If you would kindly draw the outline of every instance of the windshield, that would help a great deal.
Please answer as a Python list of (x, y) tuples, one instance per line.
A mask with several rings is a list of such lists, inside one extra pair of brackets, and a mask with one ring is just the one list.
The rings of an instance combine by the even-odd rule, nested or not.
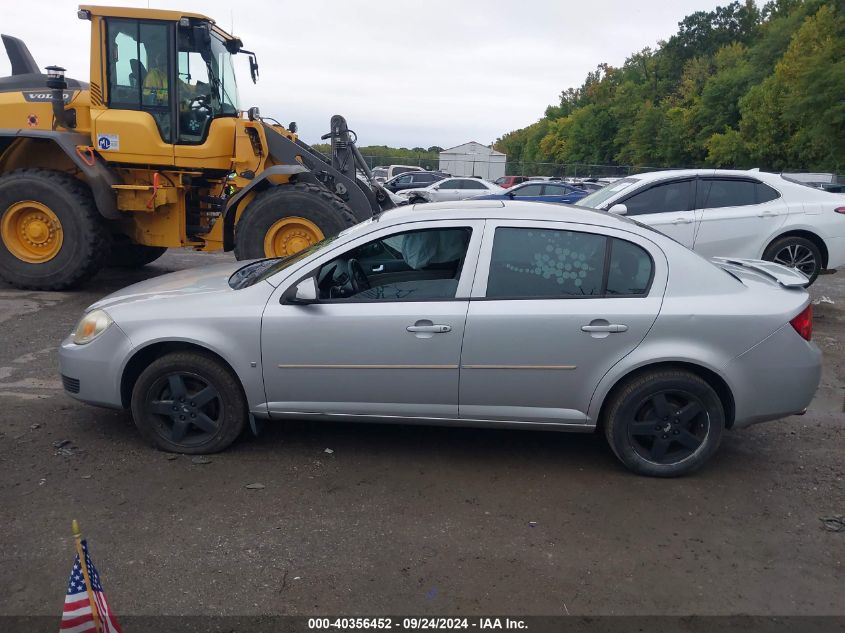
[(178, 56), (178, 80), (180, 142), (201, 142), (204, 138), (211, 120), (220, 116), (237, 116), (240, 108), (237, 87), (233, 65), (232, 54), (227, 50), (224, 39), (212, 31), (203, 37), (196, 35), (203, 27), (181, 28)]
[(612, 197), (623, 190), (628, 188), (634, 184), (641, 181), (636, 178), (625, 178), (614, 182), (600, 189), (581, 199), (578, 204), (581, 206), (587, 206), (593, 208), (597, 208)]

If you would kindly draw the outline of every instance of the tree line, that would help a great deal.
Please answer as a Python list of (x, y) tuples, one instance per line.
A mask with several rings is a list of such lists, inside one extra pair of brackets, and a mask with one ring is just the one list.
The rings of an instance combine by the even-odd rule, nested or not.
[(600, 63), (580, 87), (563, 90), (559, 104), (547, 107), (544, 117), (532, 125), (502, 135), (493, 146), (508, 155), (508, 163), (537, 162), (686, 167), (758, 168), (773, 170), (845, 171), (845, 0), (771, 0), (760, 8), (751, 0), (691, 14), (681, 21), (677, 33), (653, 49), (646, 48), (628, 57), (620, 69)]

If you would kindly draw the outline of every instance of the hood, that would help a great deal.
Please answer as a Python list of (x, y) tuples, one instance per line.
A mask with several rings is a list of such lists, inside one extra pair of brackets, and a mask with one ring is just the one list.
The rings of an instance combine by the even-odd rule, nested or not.
[(228, 283), (230, 276), (237, 270), (249, 263), (245, 261), (206, 266), (170, 273), (131, 285), (107, 296), (91, 305), (86, 312), (95, 309), (106, 309), (110, 307), (153, 299), (181, 298), (193, 295), (224, 292), (233, 292)]

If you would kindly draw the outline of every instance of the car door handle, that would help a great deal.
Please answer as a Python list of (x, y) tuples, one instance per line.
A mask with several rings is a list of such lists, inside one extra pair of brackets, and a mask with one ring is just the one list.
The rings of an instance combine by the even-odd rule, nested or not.
[(433, 324), (431, 325), (419, 325), (407, 326), (406, 331), (413, 333), (446, 333), (451, 331), (451, 325)]
[(673, 225), (687, 224), (692, 223), (693, 220), (686, 218), (677, 218), (672, 221)]
[(775, 217), (777, 214), (770, 212), (766, 211), (768, 212), (762, 212), (758, 214), (758, 217), (763, 218), (771, 217)]
[(375, 266), (372, 267), (371, 271), (374, 272), (380, 272), (384, 271), (384, 266), (382, 263), (381, 265)]
[(599, 332), (618, 333), (628, 331), (628, 326), (623, 324), (608, 324), (606, 325), (585, 325), (581, 327), (581, 330), (585, 332)]

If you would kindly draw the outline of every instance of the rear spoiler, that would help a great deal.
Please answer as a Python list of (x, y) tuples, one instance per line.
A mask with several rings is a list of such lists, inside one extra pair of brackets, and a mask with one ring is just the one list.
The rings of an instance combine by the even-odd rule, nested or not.
[(788, 267), (768, 261), (753, 259), (735, 258), (715, 257), (710, 260), (724, 269), (728, 266), (733, 266), (750, 269), (762, 274), (770, 278), (786, 288), (803, 288), (808, 283), (809, 279), (802, 273), (796, 269)]

